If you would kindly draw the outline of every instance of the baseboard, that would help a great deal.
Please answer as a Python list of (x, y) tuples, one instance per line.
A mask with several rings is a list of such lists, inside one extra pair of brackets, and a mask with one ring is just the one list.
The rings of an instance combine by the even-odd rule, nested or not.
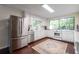
[(4, 46), (0, 47), (0, 49), (3, 49), (8, 47), (10, 46), (5, 45), (7, 46)]
[(63, 41), (62, 42), (74, 44), (74, 42), (64, 41), (66, 40), (60, 40), (49, 37), (43, 37), (45, 38), (41, 38), (35, 41), (29, 43), (27, 44), (32, 44), (33, 43), (41, 40), (47, 38), (59, 41)]
[(35, 41), (28, 43), (28, 45), (34, 43), (43, 39), (48, 38), (49, 37), (44, 37), (42, 38), (41, 38)]
[(9, 51), (9, 47), (4, 48), (0, 49), (0, 54), (9, 54), (10, 52)]
[(74, 44), (74, 42), (67, 41), (63, 40), (60, 40), (49, 37), (47, 37), (47, 38), (55, 40), (64, 42)]

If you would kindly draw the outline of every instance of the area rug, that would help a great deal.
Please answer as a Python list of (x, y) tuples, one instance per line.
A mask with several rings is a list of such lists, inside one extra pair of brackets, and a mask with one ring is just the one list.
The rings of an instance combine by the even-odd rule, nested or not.
[(48, 39), (44, 41), (32, 47), (32, 48), (41, 54), (65, 54), (66, 53), (67, 43), (65, 43), (60, 41)]

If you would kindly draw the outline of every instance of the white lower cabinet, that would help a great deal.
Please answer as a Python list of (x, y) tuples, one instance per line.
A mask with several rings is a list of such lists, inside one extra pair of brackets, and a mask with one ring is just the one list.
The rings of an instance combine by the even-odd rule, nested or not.
[(24, 37), (26, 38), (21, 39), (21, 47), (23, 47), (27, 45), (28, 41), (27, 42), (28, 38), (29, 37)]
[(62, 30), (57, 32), (60, 33), (60, 36), (57, 36), (53, 34), (57, 31), (55, 30), (38, 30), (34, 32), (34, 40), (36, 40), (46, 37), (55, 38), (53, 39), (61, 40), (65, 41), (74, 42), (74, 30)]
[(34, 34), (29, 34), (28, 37), (28, 43), (35, 41), (34, 40)]
[(46, 37), (47, 32), (46, 34), (45, 30), (36, 30), (34, 33), (34, 40), (36, 40)]
[(63, 30), (62, 33), (62, 40), (72, 42), (74, 42), (74, 31), (72, 30)]
[(47, 37), (54, 38), (54, 31), (50, 30), (47, 30)]

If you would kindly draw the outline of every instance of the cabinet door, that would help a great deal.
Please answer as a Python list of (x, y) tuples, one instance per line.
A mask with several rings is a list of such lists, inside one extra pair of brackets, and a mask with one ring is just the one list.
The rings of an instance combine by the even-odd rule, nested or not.
[(34, 31), (34, 41), (38, 40), (39, 38), (39, 32), (38, 31)]
[(48, 30), (47, 32), (47, 36), (51, 38), (54, 38), (54, 31), (52, 30)]
[(73, 42), (74, 40), (74, 31), (70, 30), (65, 30), (63, 31), (62, 32), (62, 40)]
[(45, 37), (46, 33), (45, 35), (45, 30), (40, 30), (39, 33), (40, 33), (39, 37), (40, 35), (40, 39)]
[(24, 38), (22, 38), (21, 41), (21, 47), (27, 46), (27, 44), (28, 40), (27, 42), (28, 38), (26, 37)]
[(36, 30), (34, 34), (34, 38), (36, 39), (33, 40), (36, 40), (46, 37), (47, 32), (45, 35), (45, 30)]

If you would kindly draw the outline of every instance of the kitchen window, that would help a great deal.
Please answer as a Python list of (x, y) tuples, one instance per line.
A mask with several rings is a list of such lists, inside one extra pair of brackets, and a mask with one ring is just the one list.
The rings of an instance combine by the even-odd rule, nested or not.
[(31, 18), (31, 23), (33, 31), (34, 30), (38, 30), (41, 26), (41, 20), (40, 22), (38, 18)]
[(74, 30), (75, 20), (75, 18), (73, 17), (68, 17), (70, 18), (65, 18), (57, 20), (50, 20), (50, 29), (54, 29), (57, 30), (55, 29), (60, 30)]

